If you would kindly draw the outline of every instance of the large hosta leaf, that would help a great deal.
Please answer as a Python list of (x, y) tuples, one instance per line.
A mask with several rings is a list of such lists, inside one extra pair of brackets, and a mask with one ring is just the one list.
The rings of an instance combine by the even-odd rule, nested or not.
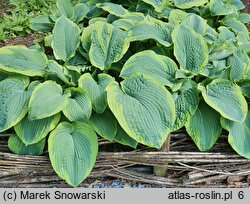
[(174, 101), (170, 93), (166, 90), (164, 86), (155, 79), (143, 74), (137, 74), (132, 77), (127, 79), (121, 83), (121, 89), (117, 83), (115, 83), (107, 87), (108, 104), (111, 110), (117, 119), (119, 123), (129, 136), (141, 143), (153, 147), (160, 148), (166, 139), (171, 129), (175, 119), (175, 108)]
[(246, 119), (242, 122), (236, 122), (225, 119), (226, 118), (221, 118), (221, 123), (224, 129), (228, 130), (229, 132), (228, 140), (230, 144), (235, 151), (242, 156), (247, 158), (250, 159), (250, 112), (248, 112)]
[(171, 59), (165, 56), (156, 54), (155, 52), (150, 50), (148, 50), (137, 53), (128, 59), (124, 65), (120, 74), (121, 77), (125, 79), (131, 76), (135, 73), (141, 73), (148, 74), (161, 82), (165, 85), (171, 86), (171, 85), (175, 78), (175, 73), (178, 68), (174, 61)]
[(103, 22), (99, 21), (84, 29), (82, 36), (82, 44), (84, 48), (88, 52), (91, 64), (101, 69), (102, 70), (110, 68), (111, 64), (120, 60), (127, 51), (129, 47), (130, 41), (129, 43), (128, 33), (110, 24)]
[(1, 48), (0, 49), (0, 71), (2, 70), (13, 73), (16, 73), (28, 76), (43, 76), (45, 72), (45, 68), (47, 65), (47, 60), (46, 55), (39, 51), (32, 49), (27, 48), (24, 46), (6, 46)]
[(21, 76), (14, 76), (6, 79), (0, 82), (0, 132), (2, 132), (10, 128), (19, 122), (26, 114), (28, 110), (28, 103), (31, 93), (33, 89), (29, 88), (30, 89), (26, 90), (29, 85), (29, 80), (27, 77)]
[(72, 4), (70, 0), (57, 0), (56, 3), (58, 8), (61, 13), (62, 14), (66, 17), (68, 18), (72, 18), (74, 14), (74, 9)]
[(174, 54), (180, 64), (180, 67), (193, 73), (196, 74), (202, 71), (205, 67), (208, 62), (208, 48), (206, 43), (203, 37), (199, 34), (195, 32), (192, 28), (182, 25), (181, 25), (174, 29), (172, 36), (174, 45)]
[(57, 115), (46, 118), (43, 119), (30, 121), (27, 116), (21, 120), (18, 124), (14, 126), (15, 131), (20, 140), (26, 145), (29, 145), (37, 143), (47, 136), (48, 133), (56, 127), (60, 119), (60, 114), (57, 114)]
[(187, 9), (189, 8), (201, 6), (207, 3), (209, 1), (207, 0), (173, 0), (175, 6), (182, 9)]
[(104, 74), (99, 74), (97, 77), (97, 81), (96, 81), (92, 78), (91, 74), (87, 73), (83, 75), (82, 75), (80, 79), (79, 80), (79, 86), (89, 94), (92, 104), (94, 110), (98, 113), (103, 113), (107, 106), (107, 96), (106, 87), (115, 80), (113, 79), (110, 75)]
[(87, 124), (83, 123), (75, 123), (71, 124), (67, 122), (64, 122), (59, 124), (57, 128), (53, 131), (51, 133), (49, 137), (48, 144), (49, 155), (51, 162), (52, 166), (57, 174), (69, 184), (75, 187), (81, 183), (90, 173), (94, 165), (98, 151), (98, 142), (97, 137), (95, 133), (91, 127)]
[(46, 139), (42, 139), (42, 140), (35, 144), (29, 145), (24, 144), (17, 135), (11, 135), (8, 141), (8, 146), (10, 150), (16, 154), (21, 155), (32, 155), (37, 156), (42, 154), (45, 146)]
[(56, 59), (66, 61), (70, 59), (70, 58), (74, 56), (75, 52), (78, 47), (80, 43), (80, 30), (78, 26), (74, 23), (62, 15), (61, 17), (57, 19), (55, 26), (53, 30), (52, 45), (53, 51), (56, 58)]
[(224, 79), (216, 79), (209, 84), (205, 87), (201, 85), (199, 87), (206, 102), (208, 104), (217, 111), (224, 117), (231, 120), (241, 122), (246, 118), (248, 107), (247, 103), (244, 97), (241, 92), (240, 88), (236, 85), (229, 81)]
[(192, 82), (191, 80), (187, 80), (187, 81), (183, 83), (181, 88), (177, 91), (179, 92), (174, 93), (173, 96), (175, 100), (176, 114), (176, 118), (173, 130), (177, 130), (184, 126), (186, 123), (195, 112), (197, 109), (199, 102), (199, 96), (196, 83)]
[(63, 110), (64, 115), (71, 121), (82, 122), (87, 122), (89, 119), (91, 115), (92, 110), (92, 106), (90, 98), (87, 92), (80, 88), (71, 88), (67, 90), (66, 93), (70, 93), (71, 96), (67, 105)]
[(190, 118), (185, 126), (188, 133), (191, 137), (201, 152), (202, 151), (206, 151), (210, 149), (214, 144), (220, 135), (222, 130), (222, 128), (220, 124), (220, 115), (203, 101), (201, 101), (198, 107), (198, 108), (192, 117)]
[(171, 40), (172, 25), (168, 23), (166, 23), (162, 21), (149, 16), (148, 16), (142, 21), (141, 21), (134, 26), (129, 32), (130, 32), (130, 40), (133, 41), (142, 41), (150, 39), (152, 39), (156, 41), (164, 46), (168, 47), (171, 46), (172, 41)]
[(39, 85), (38, 85), (33, 92), (29, 102), (29, 119), (32, 120), (36, 120), (45, 118), (49, 117), (58, 113), (65, 108), (69, 101), (69, 96), (65, 94), (64, 96), (63, 92), (62, 87), (54, 82), (49, 80)]
[(96, 132), (97, 134), (108, 140), (112, 141), (116, 135), (117, 131), (117, 121), (116, 119), (110, 110), (104, 110), (106, 111), (100, 114), (96, 113), (93, 113), (90, 119), (90, 123), (93, 128)]

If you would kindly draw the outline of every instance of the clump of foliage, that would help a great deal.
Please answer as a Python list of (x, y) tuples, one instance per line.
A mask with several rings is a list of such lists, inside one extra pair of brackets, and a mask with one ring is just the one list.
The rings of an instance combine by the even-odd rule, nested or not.
[(30, 19), (34, 18), (40, 15), (49, 15), (51, 12), (56, 10), (56, 1), (54, 0), (9, 0), (2, 4), (9, 9), (1, 16), (0, 17), (0, 41), (7, 40), (5, 39), (10, 38), (31, 33), (32, 31), (30, 27)]
[(74, 6), (69, 0), (57, 0), (58, 11), (50, 15), (37, 17), (31, 21), (31, 28), (37, 31), (42, 31), (48, 33), (44, 40), (45, 47), (52, 47), (53, 55), (44, 55), (44, 47), (38, 45), (28, 48), (21, 46), (8, 46), (0, 49), (0, 133), (14, 127), (15, 133), (9, 139), (9, 149), (18, 154), (30, 154), (37, 155), (42, 154), (48, 135), (48, 149), (51, 163), (56, 173), (70, 185), (77, 186), (87, 177), (94, 165), (98, 150), (97, 135), (109, 140), (136, 148), (138, 143), (155, 148), (161, 148), (170, 133), (184, 127), (201, 152), (209, 150), (220, 136), (223, 129), (229, 132), (228, 141), (234, 150), (246, 158), (250, 158), (250, 114), (248, 110), (248, 103), (250, 95), (250, 45), (249, 32), (244, 24), (250, 21), (249, 14), (238, 12), (245, 7), (240, 0), (173, 0), (103, 1), (97, 0), (81, 1)]

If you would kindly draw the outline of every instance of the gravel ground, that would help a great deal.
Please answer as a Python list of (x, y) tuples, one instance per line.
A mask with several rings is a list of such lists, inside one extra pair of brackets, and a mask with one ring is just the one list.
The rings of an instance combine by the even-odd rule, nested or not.
[(153, 185), (140, 183), (129, 182), (124, 180), (119, 179), (111, 180), (104, 177), (101, 177), (99, 178), (89, 185), (89, 188), (162, 188), (162, 186)]

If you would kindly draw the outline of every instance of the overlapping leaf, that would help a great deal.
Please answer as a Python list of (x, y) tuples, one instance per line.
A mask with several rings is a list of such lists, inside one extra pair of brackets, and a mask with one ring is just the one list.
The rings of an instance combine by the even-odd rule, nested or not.
[(176, 130), (177, 130), (184, 126), (190, 118), (195, 112), (198, 106), (199, 102), (199, 96), (196, 83), (189, 80), (188, 80), (183, 83), (181, 88), (177, 91), (179, 92), (174, 93), (173, 96), (175, 100), (176, 114), (176, 118), (175, 123), (173, 127), (173, 131)]
[(246, 52), (243, 51), (243, 50), (239, 50), (236, 52), (228, 58), (228, 63), (231, 69), (230, 70), (230, 77), (233, 81), (237, 81), (243, 79), (247, 77), (248, 70), (250, 69), (250, 59)]
[(114, 138), (115, 141), (123, 145), (125, 145), (131, 147), (135, 149), (137, 147), (138, 143), (137, 141), (132, 138), (121, 128), (119, 124), (118, 124), (117, 128), (117, 132)]
[(37, 143), (31, 145), (27, 145), (23, 143), (17, 135), (11, 135), (9, 138), (8, 142), (8, 146), (10, 150), (16, 154), (23, 155), (33, 155), (37, 156), (42, 154), (45, 146), (46, 141), (47, 140), (43, 139)]
[(130, 33), (130, 40), (133, 41), (142, 41), (150, 39), (152, 39), (156, 41), (164, 46), (168, 47), (171, 46), (172, 41), (171, 40), (171, 33), (173, 28), (171, 24), (167, 23), (164, 22), (149, 16), (148, 16), (142, 21), (141, 21), (131, 28)]
[(61, 13), (62, 14), (66, 17), (68, 18), (72, 18), (74, 14), (74, 9), (72, 4), (70, 0), (58, 0), (56, 1), (57, 5), (58, 8)]
[(106, 11), (113, 15), (121, 17), (126, 17), (130, 12), (121, 5), (108, 2), (104, 2), (106, 3), (101, 3), (97, 4), (97, 7), (101, 8)]
[(232, 0), (229, 2), (237, 8), (237, 10), (241, 10), (245, 8), (245, 6), (242, 1), (243, 0)]
[(144, 15), (142, 13), (136, 12), (131, 12), (124, 8), (122, 5), (116, 4), (109, 2), (103, 2), (105, 3), (101, 3), (97, 4), (97, 7), (101, 8), (111, 14), (119, 18), (125, 19), (129, 19), (137, 22), (144, 19)]
[(92, 106), (90, 98), (87, 92), (83, 90), (80, 88), (71, 88), (67, 90), (66, 89), (66, 93), (70, 93), (71, 97), (70, 96), (69, 101), (65, 108), (63, 110), (64, 115), (71, 121), (82, 122), (88, 122), (92, 112)]
[(60, 118), (60, 114), (58, 114), (47, 118), (42, 119), (30, 121), (27, 115), (25, 118), (24, 118), (17, 124), (14, 127), (16, 134), (25, 146), (35, 144), (39, 142), (47, 136), (49, 132), (55, 128), (59, 122)]
[(32, 19), (31, 19), (30, 23), (30, 27), (32, 30), (46, 32), (50, 32), (53, 28), (54, 25), (52, 19), (48, 16), (39, 16)]
[(190, 118), (185, 126), (188, 134), (190, 135), (192, 139), (200, 150), (202, 151), (206, 151), (210, 149), (214, 144), (220, 135), (222, 131), (222, 128), (220, 124), (220, 116), (215, 110), (210, 107), (203, 101), (201, 101), (198, 108), (192, 117)]
[(78, 23), (83, 20), (86, 16), (90, 9), (90, 7), (86, 4), (82, 3), (78, 3), (74, 8), (74, 12), (73, 19), (74, 22)]
[(250, 98), (250, 79), (243, 79), (245, 80), (241, 80), (238, 82), (237, 83), (239, 86), (242, 92), (242, 94), (248, 98)]
[(47, 71), (49, 75), (54, 75), (64, 82), (65, 83), (69, 85), (72, 85), (70, 81), (69, 82), (69, 78), (65, 75), (64, 71), (65, 73), (65, 68), (56, 62), (57, 61), (50, 60), (48, 63), (48, 67)]
[(92, 76), (88, 73), (81, 76), (81, 77), (79, 80), (79, 87), (80, 87), (87, 92), (91, 100), (93, 108), (97, 113), (103, 113), (107, 106), (107, 96), (106, 87), (115, 80), (110, 75), (104, 74), (99, 74), (97, 77), (97, 81), (94, 80)]
[(170, 0), (142, 0), (146, 3), (152, 5), (155, 9), (155, 11), (160, 12), (161, 12), (169, 6), (172, 6), (172, 4)]
[(230, 4), (224, 3), (223, 0), (211, 0), (209, 6), (210, 6), (211, 14), (214, 16), (218, 16), (223, 15), (221, 16), (232, 14), (237, 11), (235, 10), (238, 9), (234, 6)]
[(49, 80), (45, 82), (38, 85), (33, 92), (29, 102), (29, 119), (32, 120), (37, 120), (49, 117), (58, 113), (65, 108), (69, 101), (69, 96), (65, 94), (63, 94), (63, 91), (61, 86), (52, 81)]
[(182, 24), (192, 28), (194, 31), (202, 35), (203, 36), (205, 36), (206, 35), (209, 28), (209, 27), (206, 20), (205, 20), (201, 17), (199, 15), (193, 14), (189, 14), (182, 23)]
[(225, 17), (222, 21), (222, 24), (230, 28), (236, 32), (237, 33), (239, 32), (248, 33), (248, 29), (247, 28), (242, 22), (235, 18), (229, 16)]
[(176, 26), (183, 22), (190, 14), (185, 12), (185, 11), (178, 9), (174, 9), (170, 11), (169, 16), (169, 23), (170, 23)]
[(90, 119), (90, 123), (94, 130), (95, 130), (97, 134), (106, 139), (112, 141), (116, 135), (117, 131), (117, 121), (116, 119), (110, 110), (106, 109), (103, 113), (99, 114), (97, 113), (93, 113)]
[(209, 1), (207, 0), (173, 0), (175, 6), (182, 9), (187, 9), (189, 8), (201, 6), (207, 3)]

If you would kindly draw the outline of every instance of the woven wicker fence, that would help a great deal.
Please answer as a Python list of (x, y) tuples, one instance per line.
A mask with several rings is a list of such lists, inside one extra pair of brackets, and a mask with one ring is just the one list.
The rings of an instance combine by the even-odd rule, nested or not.
[[(121, 146), (102, 140), (99, 141), (101, 151), (98, 156), (95, 166), (89, 178), (102, 176), (124, 179), (130, 181), (135, 181), (152, 184), (159, 186), (172, 187), (249, 187), (250, 181), (250, 160), (241, 157), (232, 151), (232, 149), (228, 146), (227, 137), (222, 135), (218, 141), (210, 152), (199, 152), (191, 141), (184, 132), (177, 132), (171, 136), (170, 152), (160, 152), (153, 149), (147, 148), (140, 146), (138, 150), (128, 150), (124, 151)], [(7, 147), (7, 140), (9, 135), (0, 135), (0, 187), (69, 187), (55, 173), (52, 168), (46, 152), (43, 156), (21, 156), (10, 153)], [(161, 177), (155, 176), (152, 172), (153, 166), (164, 167), (168, 167), (168, 173), (167, 177)], [(103, 150), (113, 149), (115, 148), (121, 152), (106, 152)], [(88, 179), (79, 186), (88, 187)]]

